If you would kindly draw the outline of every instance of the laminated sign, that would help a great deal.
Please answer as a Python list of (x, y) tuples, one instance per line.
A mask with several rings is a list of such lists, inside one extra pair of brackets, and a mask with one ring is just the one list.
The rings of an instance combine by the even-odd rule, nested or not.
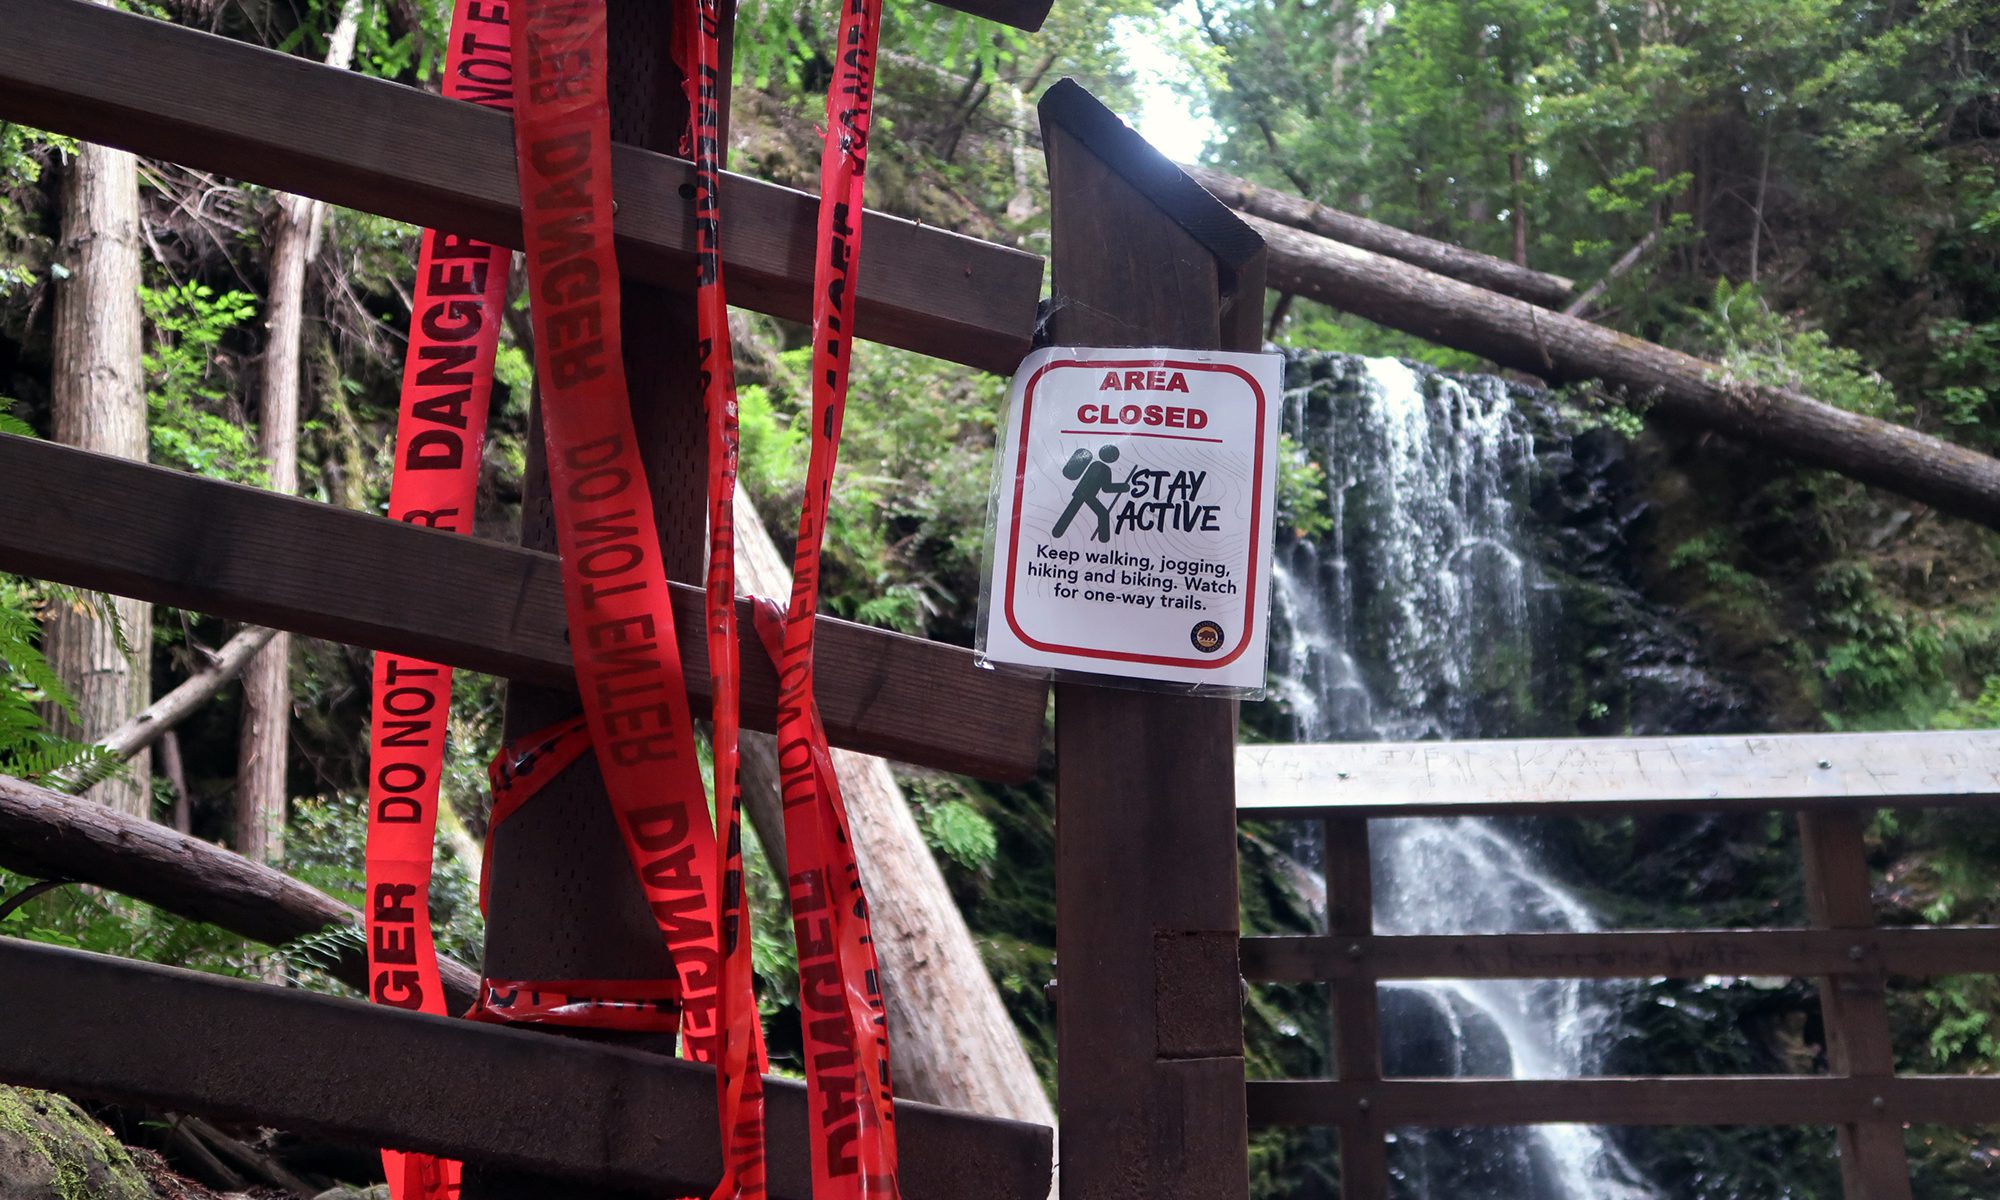
[(1014, 381), (991, 514), (991, 572), (981, 612), (980, 648), (987, 663), (1122, 677), (1243, 695), (1261, 693), (1265, 674), (1282, 360), (1274, 354), (1148, 349), (1049, 348), (1028, 356)]

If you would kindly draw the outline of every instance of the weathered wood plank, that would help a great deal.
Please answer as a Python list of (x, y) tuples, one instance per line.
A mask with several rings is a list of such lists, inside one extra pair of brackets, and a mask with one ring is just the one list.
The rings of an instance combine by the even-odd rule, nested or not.
[[(1231, 778), (1235, 712), (1231, 702), (1064, 683), (1057, 687), (1058, 1091), (1062, 1196), (1070, 1200), (1241, 1200), (1248, 1188), (1240, 979), (1237, 966), (1238, 890)], [(1053, 337), (1063, 344), (1242, 348), (1223, 315), (1225, 288), (1240, 282), (1262, 296), (1260, 248), (1235, 219), (1071, 80), (1053, 87), (1039, 105), (1052, 189)]]
[(1255, 1126), (1333, 1126), (1365, 1100), (1387, 1126), (1440, 1128), (1570, 1123), (1614, 1125), (1721, 1126), (1746, 1125), (1837, 1125), (1862, 1119), (1954, 1125), (2000, 1124), (2000, 1076), (1906, 1076), (1875, 1081), (1831, 1076), (1615, 1077), (1562, 1080), (1465, 1079), (1398, 1079), (1366, 1085), (1331, 1081), (1259, 1081), (1248, 1084), (1251, 1121)]
[[(1323, 850), (1327, 887), (1327, 926), (1336, 939), (1373, 937), (1373, 873), (1368, 824), (1364, 818), (1336, 818), (1323, 822)], [(1329, 989), (1333, 1022), (1332, 1035), (1336, 1077), (1346, 1082), (1378, 1081), (1383, 1077), (1379, 998), (1374, 978), (1351, 977), (1334, 981)], [(1342, 1200), (1387, 1200), (1389, 1193), (1386, 1130), (1375, 1112), (1358, 1107), (1346, 1113), (1339, 1127)], [(1244, 948), (1263, 939), (1245, 939)], [(1245, 962), (1246, 978), (1254, 978)]]
[[(0, 117), (424, 226), (442, 227), (506, 246), (522, 244), (511, 122), (504, 113), (79, 0), (0, 0)], [(1010, 372), (1028, 349), (1043, 275), (1040, 257), (871, 211), (863, 224), (869, 264), (859, 280), (856, 335), (999, 372)], [(729, 174), (722, 182), (731, 302), (800, 321), (809, 320), (816, 203), (810, 194)], [(620, 145), (613, 150), (620, 263), (636, 279), (690, 292), (694, 283), (693, 166), (683, 160)], [(1013, 0), (978, 0), (982, 5), (1011, 7)]]
[(1552, 934), (1351, 936), (1327, 935), (1245, 937), (1241, 954), (1246, 979), (1275, 982), (1365, 979), (1549, 979), (1738, 976), (1828, 976), (1858, 974), (1925, 975), (2000, 973), (2000, 926), (1891, 928), (1860, 931), (1784, 928), (1737, 930), (1622, 931)]
[(1906, 802), (1945, 804), (1990, 802), (2000, 797), (2000, 731), (1943, 732), (1241, 746), (1236, 757), (1239, 812), (1261, 816), (1396, 816), (1584, 811), (1641, 807), (1699, 810), (1880, 806)]
[[(1872, 930), (1875, 924), (1861, 813), (1849, 810), (1800, 813), (1798, 817), (1808, 911), (1815, 923), (1838, 933)], [(1830, 1069), (1849, 1076), (1880, 1080), (1895, 1075), (1895, 1058), (1887, 1008), (1885, 978), (1879, 970), (1822, 977), (1819, 989)], [(1847, 1200), (1911, 1200), (1913, 1190), (1901, 1124), (1877, 1117), (1845, 1121), (1838, 1127), (1843, 1193)]]
[[(712, 1071), (706, 1067), (633, 1050), (580, 1042), (0, 938), (0, 1080), (259, 1124), (371, 1146), (380, 1144), (655, 1195), (705, 1194), (721, 1174)], [(902, 1194), (912, 1200), (1044, 1200), (1050, 1176), (1051, 1132), (1043, 1127), (901, 1102), (896, 1107)], [(794, 1081), (767, 1080), (771, 1196), (808, 1200), (810, 1189), (804, 1088)]]
[[(557, 559), (549, 555), (391, 522), (387, 519), (24, 438), (0, 435), (0, 569), (271, 626), (314, 637), (410, 654), (466, 669), (558, 687), (572, 685)], [(1047, 685), (976, 668), (969, 651), (823, 617), (817, 666), (821, 709), (834, 744), (880, 756), (995, 779), (1032, 777), (1044, 735)], [(747, 727), (772, 729), (777, 695), (775, 672), (754, 638), (747, 609), (742, 613), (743, 713)], [(699, 589), (676, 584), (674, 601), (689, 689), (698, 711), (711, 699)]]

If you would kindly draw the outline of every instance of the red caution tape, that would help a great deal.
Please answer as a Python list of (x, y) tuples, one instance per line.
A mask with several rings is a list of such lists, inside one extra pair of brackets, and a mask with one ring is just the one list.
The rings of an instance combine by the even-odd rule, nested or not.
[(757, 627), (779, 668), (779, 758), (790, 870), (789, 888), (800, 971), (800, 996), (814, 1153), (814, 1194), (817, 1200), (865, 1200), (898, 1196), (888, 1033), (870, 927), (842, 799), (814, 699), (813, 654), (821, 554), (849, 377), (852, 321), (862, 225), (864, 181), (880, 15), (879, 0), (845, 0), (827, 102), (814, 287), (811, 448), (789, 606), (781, 620), (772, 605), (758, 604)]
[(674, 1034), (680, 1025), (679, 980), (597, 980), (509, 981), (482, 979), (479, 999), (468, 1017), (477, 1021), (512, 1024), (538, 1024), (582, 1027), (637, 1033)]
[[(690, 150), (696, 162), (698, 351), (710, 436), (710, 553), (704, 620), (715, 684), (717, 812), (724, 834), (715, 840), (707, 823), (653, 514), (635, 444), (619, 351), (617, 276), (612, 254), (604, 15), (587, 0), (522, 0), (513, 42), (517, 76), (527, 84), (515, 126), (543, 408), (572, 647), (588, 729), (627, 848), (674, 959), (683, 1003), (682, 1029), (691, 1057), (716, 1063), (726, 1169), (714, 1200), (763, 1196), (761, 1037), (756, 1021), (742, 896), (733, 581), (736, 412), (721, 261), (719, 7), (713, 0), (694, 0), (674, 50), (690, 80)], [(839, 790), (812, 694), (812, 652), (820, 553), (844, 400), (879, 10), (877, 0), (849, 0), (843, 11), (840, 58), (829, 102), (815, 285), (813, 444), (790, 611), (759, 607), (757, 627), (781, 672), (780, 745), (814, 1150), (814, 1195), (821, 1200), (880, 1200), (898, 1195), (887, 1030), (866, 907)], [(487, 985), (480, 1009), (489, 1020), (553, 1013), (590, 1023), (623, 1020), (658, 996), (605, 995), (603, 982)], [(496, 813), (501, 820), (582, 749), (573, 726), (545, 731), (496, 765)]]
[(763, 1200), (766, 1190), (762, 1073), (765, 1065), (744, 896), (739, 779), (739, 670), (736, 616), (734, 509), (739, 449), (738, 412), (722, 253), (719, 187), (722, 156), (721, 8), (718, 0), (690, 0), (677, 19), (676, 53), (686, 86), (690, 117), (686, 145), (695, 167), (697, 357), (708, 430), (709, 557), (705, 581), (705, 625), (713, 685), (712, 744), (715, 811), (721, 834), (716, 843), (715, 927), (719, 931), (722, 975), (717, 998), (717, 1057), (718, 1113), (725, 1168), (711, 1200)]
[(610, 143), (605, 72), (607, 53), (604, 7), (589, 0), (517, 0), (513, 33), (515, 77), (522, 81), (515, 130), (543, 420), (573, 660), (590, 735), (623, 841), (680, 979), (684, 1049), (695, 1060), (714, 1061), (719, 967), (714, 924), (714, 839), (699, 770), (654, 513), (633, 429), (621, 353), (619, 279), (613, 248)]
[[(432, 229), (422, 239), (401, 394), (389, 516), (394, 519), (465, 534), (471, 527), (498, 335), (511, 259), (510, 251)], [(451, 692), (450, 668), (407, 656), (381, 653), (374, 660), (364, 911), (371, 1001), (431, 1013), (445, 1012), (428, 905), (440, 779)], [(488, 0), (456, 0), (447, 50), (443, 94), (503, 110), (512, 108), (513, 76), (506, 5)], [(383, 1162), (394, 1200), (445, 1200), (458, 1194), (459, 1163), (384, 1150)]]

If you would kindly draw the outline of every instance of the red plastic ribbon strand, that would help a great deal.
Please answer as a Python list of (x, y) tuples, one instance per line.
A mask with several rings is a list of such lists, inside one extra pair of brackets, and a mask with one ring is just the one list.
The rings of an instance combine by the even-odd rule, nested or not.
[(692, 1059), (714, 1061), (719, 964), (715, 930), (714, 838), (700, 773), (654, 512), (634, 432), (621, 353), (619, 278), (612, 243), (612, 198), (603, 0), (516, 0), (513, 39), (515, 77), (522, 82), (514, 125), (544, 430), (572, 653), (586, 721), (620, 833), (681, 982), (683, 1047)]
[(888, 1033), (872, 939), (842, 800), (814, 700), (813, 653), (821, 554), (849, 377), (855, 287), (859, 261), (865, 169), (880, 15), (879, 0), (844, 0), (826, 112), (814, 288), (811, 447), (789, 605), (781, 622), (772, 607), (758, 606), (758, 630), (779, 666), (779, 760), (790, 864), (789, 888), (800, 971), (800, 994), (814, 1151), (814, 1193), (817, 1200), (870, 1200), (898, 1196)]
[(708, 430), (709, 555), (705, 581), (705, 626), (713, 686), (712, 747), (715, 811), (720, 834), (716, 843), (714, 924), (719, 933), (722, 975), (717, 998), (718, 1115), (725, 1167), (711, 1200), (762, 1200), (766, 1193), (761, 1025), (755, 999), (747, 911), (744, 900), (739, 777), (739, 671), (736, 614), (734, 506), (739, 452), (738, 409), (724, 275), (719, 188), (722, 159), (721, 7), (717, 0), (690, 0), (677, 15), (676, 55), (686, 84), (690, 119), (685, 144), (695, 167), (697, 360)]
[[(431, 229), (422, 238), (400, 402), (389, 514), (392, 519), (463, 533), (470, 532), (496, 351), (511, 257), (509, 250)], [(451, 668), (406, 656), (379, 652), (374, 661), (364, 908), (371, 1001), (433, 1013), (445, 1012), (428, 904), (441, 770), (451, 693)], [(443, 94), (503, 110), (512, 108), (513, 82), (507, 7), (480, 0), (456, 0), (447, 50)], [(456, 1162), (385, 1150), (382, 1157), (394, 1200), (446, 1200), (457, 1195), (460, 1172)]]
[(670, 1035), (677, 1031), (680, 1021), (679, 980), (589, 980), (509, 981), (482, 979), (479, 998), (468, 1017), (477, 1021), (512, 1024), (535, 1024)]

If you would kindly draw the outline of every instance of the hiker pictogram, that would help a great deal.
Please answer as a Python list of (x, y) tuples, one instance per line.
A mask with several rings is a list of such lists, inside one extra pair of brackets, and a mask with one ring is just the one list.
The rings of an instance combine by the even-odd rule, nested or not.
[(1087, 506), (1097, 514), (1097, 526), (1091, 537), (1095, 541), (1109, 543), (1111, 535), (1111, 510), (1101, 497), (1106, 494), (1122, 493), (1129, 490), (1129, 481), (1114, 481), (1111, 464), (1118, 461), (1120, 454), (1117, 446), (1100, 447), (1095, 456), (1087, 449), (1077, 449), (1062, 469), (1063, 477), (1078, 481), (1068, 505), (1052, 529), (1052, 536), (1061, 539), (1080, 510)]

